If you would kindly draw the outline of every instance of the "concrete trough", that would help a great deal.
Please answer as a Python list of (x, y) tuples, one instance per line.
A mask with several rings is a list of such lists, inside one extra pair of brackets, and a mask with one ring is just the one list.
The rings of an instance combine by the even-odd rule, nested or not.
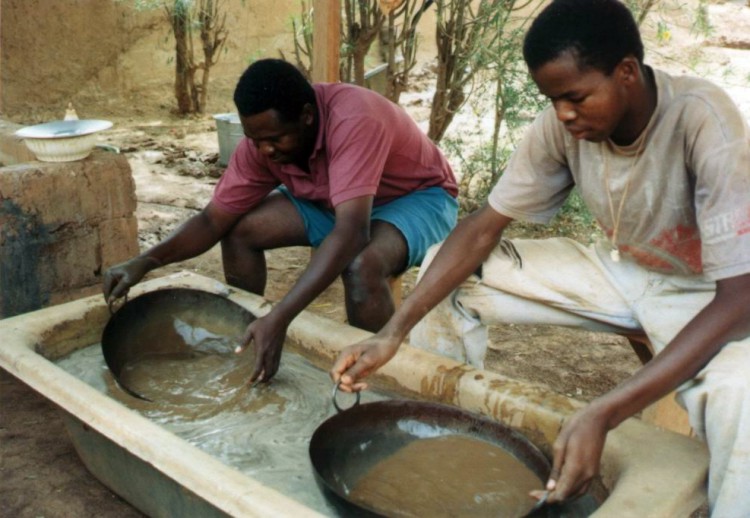
[[(317, 512), (208, 455), (196, 447), (57, 367), (53, 361), (98, 342), (110, 314), (102, 296), (94, 296), (0, 320), (0, 366), (57, 405), (66, 417), (70, 437), (87, 468), (106, 485), (149, 516), (320, 516)], [(607, 496), (593, 517), (663, 517), (688, 516), (705, 501), (706, 447), (694, 439), (659, 429), (632, 418), (610, 433), (603, 455), (601, 482)], [(505, 422), (523, 433), (548, 454), (564, 418), (583, 404), (552, 392), (547, 389), (481, 370), (405, 345), (394, 359), (373, 379), (374, 385), (397, 394), (451, 404)], [(289, 329), (289, 340), (316, 365), (327, 366), (340, 349), (367, 336), (365, 332), (305, 311), (296, 318)], [(230, 288), (217, 281), (185, 272), (142, 283), (134, 289), (132, 295), (167, 287), (195, 288), (224, 295), (259, 316), (267, 313), (272, 305), (261, 297)]]

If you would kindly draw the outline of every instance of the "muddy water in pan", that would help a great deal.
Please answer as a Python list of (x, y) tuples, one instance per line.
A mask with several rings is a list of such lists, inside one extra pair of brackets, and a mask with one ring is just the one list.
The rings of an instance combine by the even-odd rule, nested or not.
[[(129, 381), (152, 397), (158, 396), (161, 401), (149, 402), (134, 398), (117, 387), (105, 363), (98, 344), (78, 351), (59, 361), (57, 365), (95, 388), (138, 412), (230, 466), (322, 513), (330, 515), (336, 514), (316, 485), (307, 450), (310, 438), (317, 426), (335, 412), (331, 400), (332, 383), (326, 372), (315, 367), (303, 357), (289, 350), (285, 350), (279, 372), (270, 383), (250, 387), (247, 382), (252, 371), (251, 364), (237, 356), (201, 356), (185, 359), (167, 357), (144, 359), (128, 373)], [(386, 396), (369, 392), (362, 395), (362, 402), (382, 400)], [(342, 406), (350, 404), (342, 398)]]
[(514, 517), (523, 516), (534, 504), (528, 495), (531, 490), (540, 488), (541, 483), (538, 477), (515, 458), (497, 446), (481, 440), (465, 436), (453, 435), (414, 441), (376, 465), (358, 481), (348, 496), (352, 501), (388, 516), (403, 517), (497, 516), (500, 509), (502, 516)]

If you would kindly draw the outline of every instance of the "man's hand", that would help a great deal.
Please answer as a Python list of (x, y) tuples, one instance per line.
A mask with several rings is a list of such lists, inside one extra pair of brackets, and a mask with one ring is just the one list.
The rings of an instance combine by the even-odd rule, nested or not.
[(282, 320), (272, 312), (265, 316), (258, 318), (248, 326), (243, 336), (241, 345), (235, 349), (235, 353), (242, 353), (252, 341), (254, 345), (256, 354), (254, 370), (250, 379), (251, 384), (256, 381), (268, 382), (278, 372), (284, 342), (288, 326), (288, 322)]
[[(590, 405), (566, 421), (553, 447), (554, 452), (553, 467), (546, 488), (549, 492), (548, 503), (555, 503), (577, 498), (585, 494), (588, 490), (594, 478), (599, 472), (601, 457), (608, 431), (606, 418), (595, 405)], [(541, 492), (533, 492), (532, 496), (539, 497)]]
[(345, 348), (339, 355), (330, 372), (331, 377), (335, 382), (340, 384), (340, 389), (346, 392), (357, 392), (368, 388), (366, 383), (358, 381), (372, 373), (390, 360), (396, 353), (400, 345), (400, 341), (380, 337), (376, 335), (368, 339)]
[(103, 279), (103, 293), (107, 303), (126, 295), (131, 287), (136, 284), (150, 271), (162, 265), (157, 260), (148, 256), (139, 256), (112, 267), (104, 272)]

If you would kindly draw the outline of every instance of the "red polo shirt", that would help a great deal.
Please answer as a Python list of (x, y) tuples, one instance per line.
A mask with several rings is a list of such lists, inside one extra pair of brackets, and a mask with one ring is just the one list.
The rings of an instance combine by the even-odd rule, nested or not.
[(314, 85), (318, 105), (319, 129), (314, 150), (309, 160), (309, 173), (291, 164), (276, 164), (258, 152), (251, 140), (242, 138), (233, 154), (227, 169), (215, 188), (212, 202), (230, 213), (245, 213), (261, 201), (272, 190), (283, 183), (295, 197), (321, 203), (330, 208), (348, 200), (363, 196), (374, 195), (374, 204), (379, 205), (414, 191), (435, 186), (442, 187), (453, 196), (457, 196), (457, 184), (451, 168), (441, 152), (402, 108), (379, 94), (358, 86), (338, 83), (320, 83)]

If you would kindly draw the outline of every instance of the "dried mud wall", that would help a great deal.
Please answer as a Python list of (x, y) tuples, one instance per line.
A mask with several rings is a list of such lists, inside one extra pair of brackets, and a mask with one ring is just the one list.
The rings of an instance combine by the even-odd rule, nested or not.
[(135, 188), (128, 162), (123, 156), (97, 150), (85, 160), (62, 163), (25, 162), (0, 168), (0, 319), (100, 292), (101, 274), (104, 269), (138, 253)]
[[(73, 103), (81, 117), (92, 118), (108, 116), (137, 116), (170, 109), (174, 104), (173, 86), (174, 74), (174, 41), (163, 10), (138, 11), (133, 0), (0, 0), (0, 113), (6, 119), (25, 123), (60, 118), (69, 102)], [(287, 52), (293, 47), (291, 19), (300, 9), (298, 0), (227, 0), (228, 11), (227, 24), (229, 35), (225, 51), (213, 70), (208, 111), (219, 112), (231, 109), (231, 92), (237, 79), (251, 59), (267, 56), (279, 57), (279, 48)]]

